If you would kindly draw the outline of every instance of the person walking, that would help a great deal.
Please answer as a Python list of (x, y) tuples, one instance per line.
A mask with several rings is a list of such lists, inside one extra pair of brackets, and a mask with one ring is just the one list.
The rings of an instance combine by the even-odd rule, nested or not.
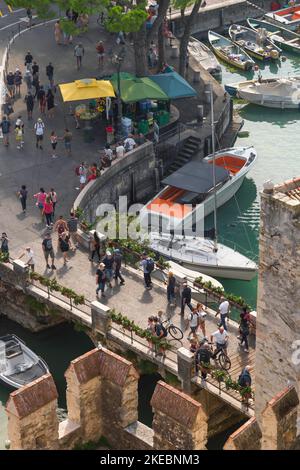
[(39, 66), (36, 61), (33, 61), (32, 68), (32, 72), (33, 76), (35, 76), (39, 77)]
[(97, 45), (96, 43), (96, 48), (98, 59), (98, 64), (99, 68), (101, 66), (103, 67), (105, 51), (103, 41), (98, 41)]
[(32, 12), (31, 8), (27, 8), (26, 13), (26, 15), (28, 19), (28, 26), (27, 26), (30, 30), (32, 26)]
[(61, 251), (63, 255), (64, 263), (65, 266), (69, 260), (67, 256), (70, 248), (69, 240), (67, 232), (64, 232), (60, 235), (59, 240), (59, 244)]
[(181, 310), (180, 315), (184, 315), (185, 307), (187, 305), (192, 313), (193, 310), (193, 306), (191, 304), (191, 289), (192, 288), (188, 287), (187, 283), (183, 283), (183, 288), (181, 296)]
[(61, 45), (62, 44), (61, 42), (62, 30), (60, 25), (60, 21), (59, 20), (55, 22), (54, 29), (54, 34), (55, 40), (57, 45)]
[(99, 262), (101, 257), (100, 252), (100, 246), (101, 248), (100, 242), (101, 244), (100, 239), (96, 230), (95, 229), (93, 236), (92, 243), (91, 241), (92, 251), (90, 258), (89, 256), (89, 261), (93, 261), (94, 259), (95, 254), (97, 254)]
[(43, 208), (44, 210), (44, 205), (47, 195), (44, 189), (44, 188), (41, 187), (39, 192), (35, 194), (34, 195), (33, 197), (37, 200), (36, 204), (40, 211), (41, 215), (42, 223), (44, 219)]
[(46, 99), (47, 104), (48, 116), (50, 118), (54, 118), (55, 103), (54, 102), (54, 95), (51, 89), (50, 88), (47, 92)]
[(15, 96), (15, 74), (11, 71), (7, 74), (6, 79), (6, 83), (9, 96), (13, 99)]
[(249, 323), (250, 323), (249, 319), (249, 315), (246, 308), (244, 310), (240, 315), (239, 332), (240, 330), (240, 341), (239, 345), (242, 347), (244, 342), (245, 345), (244, 350), (247, 353), (249, 353), (249, 346), (248, 342), (249, 330)]
[(80, 42), (79, 44), (75, 46), (74, 51), (74, 55), (76, 58), (77, 66), (77, 70), (79, 70), (80, 69), (82, 65), (82, 61), (84, 54), (84, 48)]
[(52, 222), (54, 221), (55, 211), (56, 206), (57, 202), (57, 194), (54, 189), (55, 188), (51, 188), (49, 194), (51, 198), (53, 205), (53, 213)]
[(15, 135), (17, 147), (17, 149), (22, 150), (24, 146), (23, 133), (23, 129), (19, 127), (16, 126), (15, 129)]
[[(45, 237), (42, 242), (42, 247), (46, 263), (46, 269), (49, 269), (56, 270), (56, 268), (54, 262), (55, 257), (52, 240), (52, 239), (50, 232), (46, 233)], [(49, 264), (49, 256), (51, 260), (51, 267)]]
[(28, 68), (25, 72), (24, 77), (24, 81), (26, 84), (27, 88), (27, 92), (30, 92), (32, 90), (33, 82), (33, 77), (31, 72)]
[(191, 336), (195, 338), (196, 338), (196, 332), (198, 328), (199, 318), (197, 308), (194, 308), (192, 312), (190, 312), (188, 320), (189, 320), (190, 332), (188, 336), (190, 337)]
[(27, 200), (28, 192), (26, 186), (27, 185), (22, 185), (20, 191), (19, 189), (18, 193), (17, 193), (20, 200), (23, 213), (27, 212), (26, 211), (27, 205)]
[(25, 97), (26, 106), (27, 110), (27, 114), (28, 120), (30, 120), (32, 119), (32, 115), (34, 107), (34, 98), (29, 90), (27, 94)]
[(58, 137), (55, 132), (56, 131), (52, 131), (50, 137), (50, 141), (52, 149), (52, 158), (54, 158), (54, 159), (58, 157), (56, 154), (56, 149), (58, 141)]
[(29, 70), (31, 70), (32, 67), (33, 57), (30, 51), (29, 50), (25, 56), (24, 63), (25, 67)]
[(113, 255), (114, 263), (114, 277), (116, 281), (119, 279), (121, 280), (120, 285), (124, 285), (125, 284), (125, 280), (121, 274), (120, 269), (121, 271), (122, 261), (122, 255), (119, 249), (117, 247), (114, 251), (114, 257)]
[[(39, 106), (41, 114), (45, 114), (46, 102), (47, 102), (46, 97), (46, 93), (44, 89), (43, 85), (41, 85), (37, 93), (37, 99), (39, 103)], [(54, 101), (54, 96), (53, 99)], [(53, 105), (54, 107), (54, 102)]]
[(105, 264), (101, 262), (96, 272), (96, 282), (97, 286), (96, 291), (96, 295), (98, 298), (98, 294), (100, 290), (101, 292), (101, 297), (105, 297), (104, 291), (105, 291), (106, 278), (105, 271)]
[(6, 233), (4, 232), (3, 232), (1, 237), (0, 252), (2, 254), (4, 254), (8, 259), (9, 255), (9, 246), (8, 244), (9, 240)]
[(223, 329), (227, 330), (226, 317), (228, 322), (229, 320), (229, 313), (230, 307), (229, 303), (225, 298), (223, 295), (221, 298), (221, 302), (218, 308), (218, 310), (215, 316), (216, 318), (219, 314), (220, 316), (220, 324), (225, 328)]
[(154, 267), (154, 261), (144, 252), (142, 256), (141, 257), (140, 266), (142, 267), (144, 275), (145, 288), (148, 290), (152, 289), (152, 285), (151, 272), (153, 271)]
[(35, 264), (35, 258), (33, 250), (28, 246), (18, 259), (21, 259), (25, 257), (26, 260), (25, 263), (29, 268), (33, 272), (34, 272)]
[(17, 69), (16, 67), (15, 76), (15, 81), (14, 79), (16, 95), (21, 96), (21, 93), (20, 88), (22, 84), (22, 74), (18, 67)]
[(64, 145), (68, 156), (71, 156), (72, 150), (71, 146), (72, 138), (72, 133), (68, 130), (70, 129), (66, 128), (63, 137)]
[(62, 215), (60, 215), (58, 219), (55, 223), (53, 229), (55, 231), (57, 231), (58, 235), (58, 247), (60, 246), (59, 244), (61, 235), (69, 230), (68, 229), (67, 223), (64, 219)]
[(32, 85), (35, 89), (34, 98), (36, 98), (40, 89), (40, 83), (39, 79), (37, 75), (33, 75), (32, 81)]
[(45, 126), (41, 118), (38, 118), (38, 119), (35, 125), (34, 124), (34, 128), (36, 136), (36, 148), (44, 149), (42, 145), (45, 128)]
[(196, 310), (197, 308), (198, 316), (198, 325), (201, 330), (204, 337), (206, 337), (206, 332), (205, 319), (207, 315), (207, 314), (205, 311), (205, 307), (203, 304), (199, 303), (197, 303)]
[(114, 259), (111, 252), (108, 249), (102, 261), (105, 266), (105, 272), (106, 280), (110, 288), (112, 288), (111, 280), (113, 276), (113, 269)]
[(251, 367), (250, 365), (246, 365), (242, 370), (242, 371), (238, 378), (238, 383), (240, 387), (244, 389), (248, 386), (250, 390), (242, 395), (242, 403), (244, 404), (248, 404), (250, 398), (252, 398), (251, 387), (252, 382), (251, 373)]
[(200, 369), (202, 381), (206, 381), (207, 375), (210, 369), (210, 362), (212, 355), (209, 344), (207, 342), (203, 342), (197, 350), (195, 354), (195, 369), (197, 376)]
[(2, 120), (0, 124), (0, 127), (2, 131), (3, 137), (3, 143), (6, 148), (9, 144), (9, 136), (11, 124), (8, 118), (4, 115)]
[(76, 250), (78, 246), (78, 234), (77, 236), (78, 228), (78, 219), (73, 211), (71, 211), (69, 220), (67, 222), (68, 230), (70, 235), (70, 239), (73, 245), (74, 250)]
[(53, 79), (54, 73), (54, 68), (51, 62), (49, 62), (49, 63), (46, 67), (46, 75), (48, 78), (50, 85), (51, 89), (52, 88), (54, 83)]
[(53, 215), (53, 204), (50, 195), (47, 195), (45, 200), (43, 210), (43, 214), (45, 215), (46, 221), (46, 227), (49, 228), (53, 225), (52, 219)]
[(176, 279), (174, 275), (173, 276), (173, 272), (169, 271), (168, 275), (167, 286), (167, 300), (171, 307), (174, 307), (175, 305), (175, 291)]

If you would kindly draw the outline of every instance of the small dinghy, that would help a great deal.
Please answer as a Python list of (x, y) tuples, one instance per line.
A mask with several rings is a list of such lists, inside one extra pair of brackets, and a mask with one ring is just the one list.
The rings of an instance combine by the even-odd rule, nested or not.
[(216, 75), (219, 76), (222, 72), (221, 67), (212, 51), (203, 43), (192, 37), (191, 36), (188, 46), (188, 51), (190, 58), (192, 58), (196, 64), (199, 64), (212, 75)]
[(249, 18), (247, 21), (250, 27), (254, 30), (258, 32), (262, 29), (266, 30), (268, 35), (271, 40), (281, 48), (289, 52), (300, 54), (300, 35), (279, 25), (272, 24), (266, 21), (258, 20)]
[(266, 31), (259, 33), (247, 27), (235, 24), (232, 24), (229, 29), (229, 35), (232, 41), (244, 49), (248, 54), (256, 59), (263, 61), (267, 61), (273, 59), (279, 59), (281, 53), (281, 49), (273, 43), (266, 32)]
[(272, 11), (266, 14), (265, 17), (268, 21), (271, 21), (278, 25), (278, 24), (283, 26), (288, 29), (294, 31), (298, 31), (300, 27), (300, 4), (293, 6), (281, 9), (276, 11)]
[(243, 70), (250, 70), (255, 64), (251, 58), (239, 45), (235, 44), (229, 39), (224, 37), (213, 31), (208, 31), (208, 39), (211, 46), (215, 54), (223, 60), (233, 66)]
[(17, 389), (31, 382), (48, 373), (49, 373), (49, 369), (46, 363), (25, 345), (25, 343), (16, 336), (12, 334), (11, 334), (0, 337), (0, 381), (6, 386), (13, 389)]
[(263, 83), (256, 82), (247, 86), (238, 88), (237, 92), (237, 96), (250, 102), (251, 103), (267, 107), (281, 109), (299, 109), (300, 105), (300, 77), (295, 77), (291, 78), (280, 78), (272, 82), (267, 83), (263, 82)]

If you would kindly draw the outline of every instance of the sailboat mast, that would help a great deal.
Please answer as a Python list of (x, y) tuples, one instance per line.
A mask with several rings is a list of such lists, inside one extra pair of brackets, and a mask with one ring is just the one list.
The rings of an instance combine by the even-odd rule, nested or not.
[(214, 248), (216, 252), (218, 249), (218, 242), (217, 221), (217, 202), (216, 181), (216, 176), (215, 155), (215, 133), (214, 112), (213, 91), (213, 87), (211, 84), (210, 89), (210, 93), (211, 115), (211, 121), (212, 143), (213, 165), (213, 182), (214, 192), (213, 190), (214, 196), (214, 227), (215, 231), (214, 244)]

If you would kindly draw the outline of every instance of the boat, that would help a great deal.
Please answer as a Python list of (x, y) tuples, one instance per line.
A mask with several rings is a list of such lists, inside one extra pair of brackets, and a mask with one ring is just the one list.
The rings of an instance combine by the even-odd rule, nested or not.
[(221, 67), (212, 51), (206, 45), (195, 38), (191, 36), (188, 46), (188, 51), (190, 58), (192, 58), (213, 76), (220, 76), (222, 72)]
[(293, 31), (296, 31), (300, 29), (300, 4), (293, 6), (289, 7), (278, 10), (276, 12), (272, 11), (264, 15), (267, 21), (271, 21)]
[(281, 109), (299, 109), (300, 105), (300, 75), (299, 77), (285, 78), (279, 78), (272, 82), (266, 83), (262, 83), (256, 82), (247, 86), (237, 89), (237, 96), (250, 102), (251, 103), (267, 107)]
[(299, 54), (300, 52), (300, 35), (292, 31), (285, 28), (285, 27), (273, 24), (266, 21), (253, 19), (249, 18), (247, 22), (252, 29), (258, 32), (262, 29), (268, 32), (268, 37), (276, 44), (282, 49), (286, 50), (286, 51)]
[(247, 27), (235, 24), (232, 24), (229, 29), (229, 35), (233, 42), (237, 44), (241, 47), (251, 56), (258, 60), (267, 61), (273, 59), (279, 59), (281, 53), (281, 49), (273, 43), (271, 39), (263, 31), (259, 33)]
[(242, 70), (250, 70), (255, 64), (251, 58), (239, 45), (235, 44), (229, 39), (224, 37), (213, 31), (208, 31), (208, 40), (216, 56), (220, 58), (224, 61), (233, 66)]
[(219, 243), (216, 251), (214, 240), (197, 237), (174, 235), (165, 233), (151, 232), (149, 236), (150, 245), (151, 249), (168, 259), (172, 260), (186, 268), (194, 270), (210, 276), (214, 276), (231, 279), (251, 280), (257, 274), (257, 264), (237, 251), (231, 248)]
[(39, 357), (31, 350), (27, 347), (23, 341), (13, 334), (10, 334), (0, 337), (0, 355), (1, 359), (0, 368), (0, 382), (11, 389), (17, 389), (31, 382), (48, 373), (49, 373), (49, 369), (44, 360)]
[(255, 83), (269, 83), (276, 82), (278, 78), (267, 78), (265, 79), (261, 78), (260, 81), (257, 79), (255, 79), (243, 81), (227, 84), (224, 85), (225, 90), (232, 96), (236, 96), (237, 94), (238, 89), (242, 89), (246, 87)]
[[(204, 217), (214, 211), (214, 168), (216, 179), (217, 207), (222, 206), (238, 191), (246, 175), (253, 166), (257, 158), (257, 153), (253, 146), (224, 149), (208, 156), (201, 160), (191, 161), (167, 177), (162, 182), (165, 186), (157, 195), (144, 206), (140, 212), (141, 226), (150, 230), (168, 232), (174, 230), (178, 233), (182, 233), (182, 229), (187, 235), (187, 230), (202, 222)], [(215, 165), (212, 164), (215, 157)]]

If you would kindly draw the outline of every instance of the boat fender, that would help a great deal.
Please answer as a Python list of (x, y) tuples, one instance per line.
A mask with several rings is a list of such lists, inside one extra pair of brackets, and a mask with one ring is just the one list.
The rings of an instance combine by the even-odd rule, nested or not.
[(279, 52), (277, 50), (273, 49), (272, 49), (270, 53), (271, 58), (274, 59), (278, 59), (279, 57)]
[(254, 70), (257, 71), (259, 70), (259, 67), (256, 63), (254, 66)]
[(288, 59), (287, 58), (286, 56), (282, 56), (282, 62), (284, 62)]

